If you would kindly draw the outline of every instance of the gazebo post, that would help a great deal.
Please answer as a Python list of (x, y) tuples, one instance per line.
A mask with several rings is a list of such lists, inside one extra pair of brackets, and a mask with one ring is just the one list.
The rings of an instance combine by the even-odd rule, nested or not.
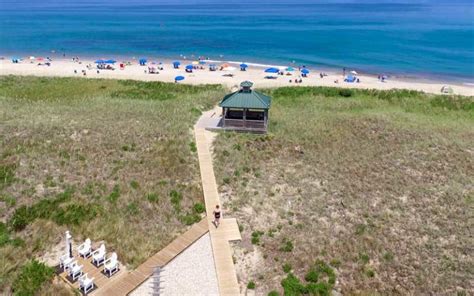
[(246, 113), (247, 109), (245, 107), (243, 110), (243, 123), (244, 127), (247, 127), (246, 118)]

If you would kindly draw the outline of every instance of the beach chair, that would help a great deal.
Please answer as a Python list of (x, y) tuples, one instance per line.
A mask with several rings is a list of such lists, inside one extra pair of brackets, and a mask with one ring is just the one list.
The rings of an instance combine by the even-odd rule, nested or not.
[(66, 271), (69, 267), (70, 264), (73, 263), (74, 259), (73, 257), (69, 257), (69, 254), (66, 254), (60, 257), (60, 265), (59, 263), (60, 268), (63, 268), (63, 271)]
[(72, 279), (74, 281), (79, 277), (83, 274), (82, 273), (83, 266), (78, 264), (77, 261), (74, 261), (70, 266), (68, 270), (68, 274)]
[(107, 258), (107, 260), (104, 263), (104, 272), (109, 274), (109, 276), (111, 276), (119, 270), (119, 263), (117, 259), (117, 255), (114, 251), (108, 260)]
[(88, 238), (87, 238), (84, 243), (79, 246), (78, 248), (78, 252), (81, 257), (86, 258), (90, 256), (92, 249), (91, 244), (91, 240)]
[(86, 273), (80, 277), (79, 278), (79, 287), (82, 292), (86, 295), (93, 289), (94, 289), (94, 278), (89, 278), (87, 273)]
[(106, 252), (105, 245), (101, 243), (100, 247), (91, 254), (93, 259), (92, 258), (92, 262), (98, 266), (102, 265), (105, 260)]

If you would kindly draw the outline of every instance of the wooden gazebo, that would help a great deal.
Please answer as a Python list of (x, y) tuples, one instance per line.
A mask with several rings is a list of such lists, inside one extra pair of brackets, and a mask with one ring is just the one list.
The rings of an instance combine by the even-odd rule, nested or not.
[(222, 119), (221, 126), (223, 129), (230, 130), (255, 132), (264, 133), (267, 131), (268, 121), (268, 114), (271, 104), (271, 98), (263, 94), (252, 89), (253, 83), (249, 81), (245, 81), (240, 84), (241, 88), (236, 92), (226, 95), (222, 100), (219, 105), (222, 109)]

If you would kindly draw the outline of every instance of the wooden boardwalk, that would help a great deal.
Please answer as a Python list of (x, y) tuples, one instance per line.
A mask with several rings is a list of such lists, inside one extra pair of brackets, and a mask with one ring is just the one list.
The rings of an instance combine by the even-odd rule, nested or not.
[(191, 228), (160, 251), (148, 259), (134, 270), (129, 272), (124, 272), (119, 275), (113, 276), (109, 281), (101, 286), (98, 284), (98, 289), (90, 294), (96, 296), (108, 296), (113, 295), (115, 296), (126, 295), (134, 290), (147, 279), (152, 275), (156, 267), (163, 267), (192, 244), (208, 232), (208, 220), (205, 218), (198, 223), (194, 224)]
[(217, 204), (221, 205), (212, 163), (212, 156), (209, 147), (209, 141), (206, 137), (206, 132), (204, 128), (195, 125), (195, 134), (197, 149), (199, 160), (202, 183), (210, 235), (217, 276), (220, 295), (240, 295), (240, 292), (234, 265), (232, 255), (232, 251), (228, 241), (241, 240), (241, 238), (237, 223), (235, 219), (223, 219), (220, 226), (216, 228), (213, 223), (213, 213), (214, 209)]

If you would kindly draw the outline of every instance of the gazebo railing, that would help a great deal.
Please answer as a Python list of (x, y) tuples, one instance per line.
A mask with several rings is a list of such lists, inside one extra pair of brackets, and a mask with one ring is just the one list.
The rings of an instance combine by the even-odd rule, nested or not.
[(245, 128), (250, 129), (265, 129), (266, 127), (266, 122), (263, 120), (251, 120), (231, 119), (224, 119), (225, 123), (225, 127)]

